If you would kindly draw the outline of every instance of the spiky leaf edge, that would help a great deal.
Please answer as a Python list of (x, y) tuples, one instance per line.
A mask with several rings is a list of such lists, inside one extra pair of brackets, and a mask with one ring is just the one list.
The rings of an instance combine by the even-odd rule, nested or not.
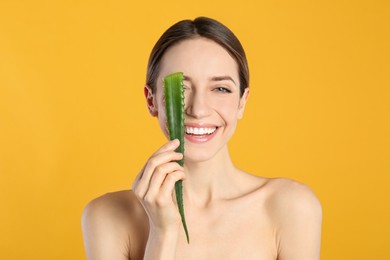
[[(179, 139), (180, 144), (176, 151), (182, 153), (184, 156), (184, 96), (183, 79), (184, 77), (182, 72), (178, 72), (169, 75), (164, 78), (164, 89), (165, 101), (166, 113), (168, 124), (168, 128), (170, 140)], [(175, 191), (177, 204), (184, 230), (186, 235), (187, 241), (189, 244), (189, 236), (187, 227), (185, 219), (183, 197), (182, 189), (183, 191), (182, 181), (180, 180), (175, 183)], [(184, 158), (178, 162), (182, 167), (184, 164)]]

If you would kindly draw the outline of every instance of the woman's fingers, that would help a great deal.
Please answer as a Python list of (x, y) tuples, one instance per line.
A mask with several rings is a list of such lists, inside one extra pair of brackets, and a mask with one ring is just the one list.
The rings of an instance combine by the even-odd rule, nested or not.
[[(152, 159), (152, 157), (167, 151), (172, 151), (178, 147), (180, 143), (178, 139), (173, 139), (175, 140), (172, 140), (160, 147), (151, 157)], [(146, 164), (145, 164), (141, 171), (140, 172), (136, 177), (135, 181), (133, 183), (132, 187), (134, 187), (138, 181), (142, 178)]]
[(161, 198), (169, 200), (169, 199), (172, 200), (172, 192), (177, 181), (185, 179), (185, 176), (183, 171), (176, 171), (167, 175), (160, 189), (160, 194)]
[(152, 192), (151, 190), (148, 191), (144, 199), (149, 205), (155, 205), (159, 207), (163, 208), (167, 206), (172, 205), (173, 201), (172, 197), (172, 193), (174, 188), (175, 183), (180, 180), (184, 179), (184, 173), (182, 170), (178, 170), (164, 175), (165, 177), (163, 181), (161, 186), (157, 189), (157, 193), (156, 191)]
[(177, 148), (179, 146), (180, 142), (178, 139), (173, 139), (175, 140), (172, 140), (168, 142), (162, 146), (154, 153), (155, 155), (161, 153), (171, 150), (173, 150)]
[(145, 167), (143, 174), (142, 179), (150, 179), (152, 175), (156, 169), (157, 168), (162, 165), (173, 161), (177, 161), (183, 158), (183, 154), (172, 151), (166, 151), (168, 152), (161, 153), (151, 157), (148, 161)]
[(171, 151), (171, 152), (167, 151), (169, 152), (162, 153), (157, 155), (149, 160), (146, 165), (142, 176), (139, 181), (137, 185), (137, 192), (139, 196), (139, 197), (143, 198), (149, 188), (151, 179), (157, 167), (164, 164), (174, 161), (179, 160), (182, 158), (182, 154)]
[(174, 192), (174, 186), (177, 181), (184, 179), (184, 168), (176, 162), (182, 159), (183, 155), (174, 151), (179, 145), (179, 140), (174, 140), (164, 145), (151, 156), (141, 171), (137, 176), (132, 187), (133, 191), (143, 206), (148, 215), (151, 226), (163, 228), (176, 226), (180, 219), (180, 216), (175, 205), (173, 196)]
[[(170, 163), (163, 164), (157, 167), (156, 168), (151, 179), (149, 187), (148, 194), (154, 196), (158, 194), (163, 184), (167, 179), (174, 172), (179, 171), (183, 172), (184, 170), (182, 166), (175, 162), (168, 162)], [(184, 173), (183, 176), (184, 178)]]
[(176, 139), (171, 141), (164, 145), (158, 150), (150, 157), (143, 169), (137, 177), (132, 187), (136, 195), (142, 198), (144, 197), (149, 188), (150, 183), (152, 176), (157, 168), (164, 164), (168, 163), (182, 159), (183, 155), (174, 151), (179, 145), (179, 141)]

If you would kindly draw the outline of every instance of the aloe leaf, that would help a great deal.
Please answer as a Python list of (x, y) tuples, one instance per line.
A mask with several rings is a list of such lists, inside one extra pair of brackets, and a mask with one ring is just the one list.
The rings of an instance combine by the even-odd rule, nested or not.
[[(164, 88), (165, 102), (166, 112), (168, 124), (168, 128), (170, 140), (179, 139), (180, 145), (175, 151), (184, 154), (184, 100), (183, 77), (184, 77), (182, 72), (178, 72), (169, 75), (164, 78)], [(185, 219), (184, 211), (183, 196), (182, 190), (183, 188), (181, 179), (175, 183), (175, 190), (178, 207), (182, 222), (185, 232), (188, 244), (189, 242), (189, 238), (188, 231)], [(182, 166), (184, 165), (184, 157), (183, 155), (183, 159), (177, 162)]]

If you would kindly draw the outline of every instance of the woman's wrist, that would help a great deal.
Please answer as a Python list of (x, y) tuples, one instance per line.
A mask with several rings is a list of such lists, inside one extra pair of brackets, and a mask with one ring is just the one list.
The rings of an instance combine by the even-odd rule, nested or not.
[(162, 260), (171, 260), (175, 259), (176, 248), (178, 236), (178, 228), (167, 228), (163, 229), (150, 227), (149, 237), (145, 252), (144, 260), (148, 260), (150, 259), (157, 260), (161, 259)]
[(177, 239), (179, 231), (179, 226), (175, 226), (177, 225), (174, 226), (161, 228), (162, 227), (155, 227), (151, 226), (149, 232), (149, 238), (162, 239)]

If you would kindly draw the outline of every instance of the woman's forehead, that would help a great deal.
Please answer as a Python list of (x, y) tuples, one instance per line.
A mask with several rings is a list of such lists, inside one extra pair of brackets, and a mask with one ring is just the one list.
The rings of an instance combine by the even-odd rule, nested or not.
[(225, 76), (230, 76), (236, 83), (238, 80), (238, 66), (236, 62), (224, 48), (215, 42), (211, 40), (201, 37), (185, 40), (176, 44), (167, 50), (161, 61), (159, 77), (162, 78), (168, 74), (180, 71), (195, 80), (201, 78), (209, 78)]

